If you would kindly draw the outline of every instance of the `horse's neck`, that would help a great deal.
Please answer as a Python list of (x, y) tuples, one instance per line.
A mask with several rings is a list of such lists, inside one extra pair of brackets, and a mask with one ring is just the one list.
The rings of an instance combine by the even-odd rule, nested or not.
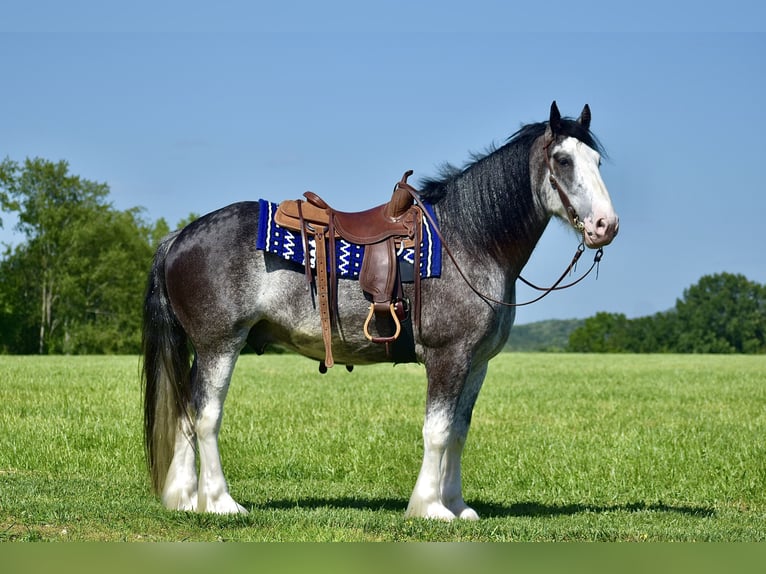
[[(550, 217), (546, 215), (528, 182), (508, 180), (492, 183), (497, 189), (485, 190), (482, 194), (471, 196), (471, 187), (458, 181), (437, 207), (442, 232), (449, 243), (454, 243), (471, 258), (487, 261), (514, 280), (528, 260), (547, 225)], [(524, 197), (514, 196), (523, 193)]]

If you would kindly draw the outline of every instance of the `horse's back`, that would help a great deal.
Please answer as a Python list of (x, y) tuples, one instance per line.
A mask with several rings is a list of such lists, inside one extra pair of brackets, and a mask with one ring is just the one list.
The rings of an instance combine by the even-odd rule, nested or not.
[(204, 215), (193, 221), (180, 231), (175, 243), (169, 253), (169, 257), (183, 252), (184, 249), (192, 249), (201, 248), (211, 250), (212, 253), (235, 247), (242, 249), (255, 249), (259, 211), (259, 203), (251, 201), (235, 203)]

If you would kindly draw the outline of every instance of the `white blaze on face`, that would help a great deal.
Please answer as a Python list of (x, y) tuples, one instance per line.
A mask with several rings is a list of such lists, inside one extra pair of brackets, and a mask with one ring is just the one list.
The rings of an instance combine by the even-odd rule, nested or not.
[(554, 152), (554, 158), (562, 154), (570, 159), (573, 164), (572, 180), (568, 185), (564, 184), (564, 190), (585, 227), (584, 232), (585, 243), (590, 247), (599, 247), (609, 244), (618, 232), (619, 220), (613, 208), (609, 194), (600, 174), (600, 154), (576, 138), (568, 137), (557, 146)]

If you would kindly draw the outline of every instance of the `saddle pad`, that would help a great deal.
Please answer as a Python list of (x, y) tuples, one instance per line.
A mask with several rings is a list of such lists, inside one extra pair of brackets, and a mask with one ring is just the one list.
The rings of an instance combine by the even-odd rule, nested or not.
[[(272, 253), (304, 266), (304, 251), (301, 236), (275, 224), (274, 219), (278, 204), (261, 199), (259, 203), (259, 218), (256, 245), (257, 249)], [(420, 251), (420, 274), (421, 278), (439, 277), (441, 272), (441, 244), (426, 218), (423, 218), (423, 230)], [(364, 254), (364, 246), (350, 243), (338, 237), (335, 241), (336, 251), (337, 277), (358, 280)], [(399, 260), (414, 266), (414, 248), (400, 248), (397, 254)], [(315, 268), (316, 249), (313, 237), (309, 237), (309, 254), (311, 267)], [(432, 206), (424, 203), (423, 207), (435, 218)]]

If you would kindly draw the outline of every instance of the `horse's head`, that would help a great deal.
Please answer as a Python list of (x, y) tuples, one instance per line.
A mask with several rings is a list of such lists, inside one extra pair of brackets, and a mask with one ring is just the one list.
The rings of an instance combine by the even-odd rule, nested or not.
[(613, 208), (608, 192), (599, 172), (601, 157), (598, 144), (589, 131), (591, 116), (590, 108), (586, 104), (578, 120), (562, 119), (555, 101), (551, 105), (550, 119), (543, 140), (543, 155), (545, 159), (546, 201), (551, 212), (568, 221), (582, 235), (586, 246), (596, 248), (608, 245), (618, 233), (619, 219)]

